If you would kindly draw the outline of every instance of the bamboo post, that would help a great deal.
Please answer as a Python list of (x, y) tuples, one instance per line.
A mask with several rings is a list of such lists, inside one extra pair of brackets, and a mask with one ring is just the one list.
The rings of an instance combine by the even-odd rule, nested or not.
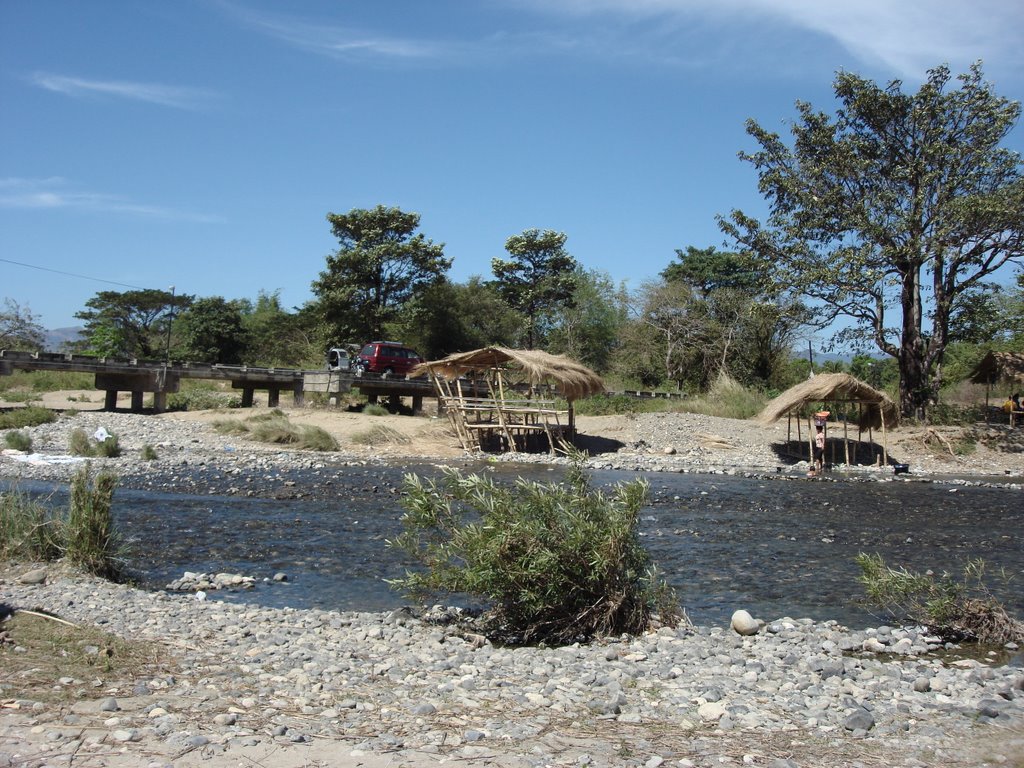
[(881, 426), (883, 437), (883, 465), (888, 467), (887, 446), (887, 441), (886, 428), (883, 403), (879, 403)]
[(801, 424), (801, 420), (799, 416), (797, 416), (796, 420), (798, 440), (798, 447), (797, 456), (799, 457), (801, 450), (800, 446), (802, 446)]
[(848, 469), (850, 465), (850, 452), (849, 447), (848, 426), (848, 422), (844, 412), (844, 418), (843, 422), (844, 430), (844, 436), (845, 458)]

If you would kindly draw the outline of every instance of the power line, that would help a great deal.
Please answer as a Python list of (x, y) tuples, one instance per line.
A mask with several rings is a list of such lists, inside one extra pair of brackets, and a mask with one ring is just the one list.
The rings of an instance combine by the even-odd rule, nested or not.
[(103, 283), (139, 290), (149, 290), (149, 289), (129, 284), (63, 271), (31, 264), (0, 258), (0, 262), (2, 262), (62, 275)]

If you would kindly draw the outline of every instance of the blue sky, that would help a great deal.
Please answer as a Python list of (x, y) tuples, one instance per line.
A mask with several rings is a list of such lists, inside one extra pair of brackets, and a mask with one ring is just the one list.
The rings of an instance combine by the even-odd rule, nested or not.
[[(278, 291), (285, 306), (300, 306), (336, 244), (325, 215), (384, 204), (421, 214), (420, 231), (453, 258), (452, 279), (485, 275), (508, 237), (530, 227), (565, 231), (568, 251), (583, 265), (636, 287), (670, 264), (678, 247), (724, 245), (714, 217), (737, 208), (756, 215), (765, 213), (753, 170), (735, 155), (754, 146), (743, 130), (745, 118), (785, 133), (798, 98), (833, 113), (831, 82), (840, 68), (883, 82), (898, 78), (915, 91), (928, 68), (946, 62), (958, 73), (979, 58), (1000, 96), (1024, 99), (1024, 5), (1015, 0), (923, 0), (836, 2), (809, 0), (314, 0), (286, 3), (257, 0), (0, 0), (0, 295), (29, 307), (47, 329), (80, 324), (73, 316), (97, 291), (144, 287), (232, 299)], [(1007, 143), (1024, 151), (1024, 126)]]

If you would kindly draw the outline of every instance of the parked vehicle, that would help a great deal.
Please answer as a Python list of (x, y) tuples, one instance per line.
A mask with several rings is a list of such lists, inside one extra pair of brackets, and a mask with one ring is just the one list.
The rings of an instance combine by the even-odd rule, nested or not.
[(392, 375), (406, 375), (417, 365), (424, 361), (416, 351), (397, 342), (380, 341), (366, 343), (355, 360), (355, 367), (359, 370), (374, 373)]
[(330, 371), (347, 371), (351, 369), (353, 365), (353, 359), (348, 349), (341, 347), (334, 347), (328, 350), (327, 357), (327, 369)]

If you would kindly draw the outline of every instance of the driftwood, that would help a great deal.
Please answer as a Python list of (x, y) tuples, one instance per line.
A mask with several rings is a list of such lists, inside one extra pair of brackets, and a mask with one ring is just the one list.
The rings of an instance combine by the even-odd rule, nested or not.
[(14, 612), (17, 613), (21, 613), (42, 618), (76, 628), (80, 626), (72, 622), (52, 615), (47, 613), (34, 611), (20, 608), (16, 608)]

